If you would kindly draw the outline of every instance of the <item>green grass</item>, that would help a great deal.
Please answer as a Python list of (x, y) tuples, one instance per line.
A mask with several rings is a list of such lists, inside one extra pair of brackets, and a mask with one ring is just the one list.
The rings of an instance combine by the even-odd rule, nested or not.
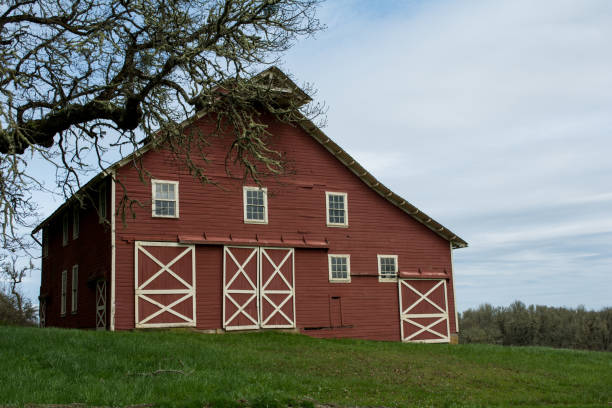
[[(257, 407), (294, 406), (312, 406), (317, 403), (357, 406), (478, 407), (499, 406), (591, 406), (612, 407), (612, 353), (576, 351), (529, 347), (524, 348), (481, 345), (427, 345), (348, 340), (321, 340), (299, 335), (267, 332), (261, 333), (210, 335), (181, 331), (121, 332), (116, 333), (72, 330), (0, 327), (0, 405), (83, 403), (89, 405), (117, 406), (150, 403), (160, 406), (253, 406)], [(158, 370), (181, 370), (184, 374), (166, 371), (154, 374)]]

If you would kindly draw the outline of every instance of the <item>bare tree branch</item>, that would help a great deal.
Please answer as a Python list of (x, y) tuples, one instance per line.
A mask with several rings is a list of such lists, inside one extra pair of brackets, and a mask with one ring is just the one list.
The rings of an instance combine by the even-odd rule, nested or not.
[[(205, 160), (208, 134), (184, 134), (181, 123), (203, 109), (218, 122), (215, 132), (233, 132), (234, 138), (226, 163), (243, 167), (244, 176), (257, 180), (264, 173), (279, 174), (283, 171), (282, 156), (268, 147), (268, 133), (260, 115), (265, 110), (284, 122), (295, 122), (305, 115), (312, 119), (322, 111), (315, 105), (304, 111), (303, 100), (284, 100), (281, 104), (273, 83), (265, 78), (251, 79), (255, 73), (278, 62), (279, 56), (302, 37), (312, 35), (322, 28), (314, 13), (319, 0), (153, 0), (131, 1), (99, 0), (6, 0), (0, 7), (0, 212), (3, 219), (2, 246), (7, 246), (15, 232), (14, 227), (31, 224), (35, 206), (31, 198), (33, 192), (46, 188), (31, 175), (29, 163), (33, 160), (45, 160), (56, 168), (58, 187), (67, 197), (79, 189), (80, 180), (87, 172), (107, 166), (106, 152), (118, 148), (127, 155), (153, 138), (173, 151), (195, 177), (205, 183), (211, 182), (201, 164)], [(128, 206), (135, 205), (126, 197), (121, 202)], [(115, 140), (109, 144), (104, 135), (112, 135)]]

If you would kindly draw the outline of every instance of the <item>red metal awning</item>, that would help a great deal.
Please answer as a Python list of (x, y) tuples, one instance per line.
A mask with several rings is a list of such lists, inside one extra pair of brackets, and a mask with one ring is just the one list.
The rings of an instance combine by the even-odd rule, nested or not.
[(201, 234), (179, 234), (178, 239), (179, 243), (206, 245), (233, 245), (256, 246), (271, 246), (282, 247), (305, 248), (328, 248), (330, 243), (324, 238), (310, 238), (303, 235), (299, 236), (293, 236), (289, 237), (281, 235), (278, 238), (274, 237), (255, 235), (255, 237), (237, 236), (231, 234), (227, 235), (216, 235), (203, 233)]

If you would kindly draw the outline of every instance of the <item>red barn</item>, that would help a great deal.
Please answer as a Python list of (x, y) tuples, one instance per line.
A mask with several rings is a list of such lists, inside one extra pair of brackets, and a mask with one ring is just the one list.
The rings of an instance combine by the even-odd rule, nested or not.
[[(200, 184), (167, 151), (146, 146), (137, 152), (151, 177), (144, 183), (130, 160), (122, 160), (94, 178), (83, 188), (96, 204), (83, 207), (71, 198), (33, 231), (43, 231), (43, 248), (40, 305), (41, 326), (126, 330), (137, 328), (188, 327), (206, 331), (290, 329), (316, 337), (347, 337), (397, 341), (450, 342), (458, 333), (452, 265), (452, 249), (468, 246), (466, 242), (380, 183), (309, 120), (297, 127), (270, 120), (268, 129), (273, 135), (272, 148), (285, 154), (293, 169), (290, 175), (264, 179), (262, 186), (225, 174), (225, 158), (230, 138), (220, 138), (210, 145), (207, 172), (219, 185)], [(124, 191), (144, 205), (124, 221), (118, 216), (118, 201)], [(209, 132), (212, 124), (203, 117), (188, 124)], [(273, 67), (267, 73), (295, 86), (283, 73)]]

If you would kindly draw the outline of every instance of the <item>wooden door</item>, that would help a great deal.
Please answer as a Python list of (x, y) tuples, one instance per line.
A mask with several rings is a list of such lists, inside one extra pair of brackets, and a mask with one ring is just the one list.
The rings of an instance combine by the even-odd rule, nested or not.
[(106, 312), (106, 280), (100, 280), (96, 281), (96, 330), (106, 330), (107, 325)]
[(196, 326), (195, 279), (195, 246), (174, 243), (160, 242), (144, 242), (136, 241), (135, 246), (135, 324), (136, 328), (155, 327), (192, 327)]
[(448, 311), (447, 290), (446, 279), (400, 279), (398, 283), (399, 293), (401, 336), (403, 342), (446, 343), (450, 341)]
[(330, 327), (335, 328), (342, 327), (342, 318), (341, 297), (339, 296), (330, 296)]
[(294, 287), (294, 252), (293, 248), (260, 248), (260, 323), (262, 328), (291, 328), (295, 327), (295, 315), (294, 310), (295, 306)]
[(255, 247), (225, 247), (223, 262), (224, 267), (223, 280), (223, 327), (227, 330), (259, 329), (258, 289), (259, 285), (259, 249)]
[(294, 248), (250, 247), (224, 247), (223, 296), (223, 327), (227, 330), (240, 330), (264, 328), (295, 328), (294, 256)]

